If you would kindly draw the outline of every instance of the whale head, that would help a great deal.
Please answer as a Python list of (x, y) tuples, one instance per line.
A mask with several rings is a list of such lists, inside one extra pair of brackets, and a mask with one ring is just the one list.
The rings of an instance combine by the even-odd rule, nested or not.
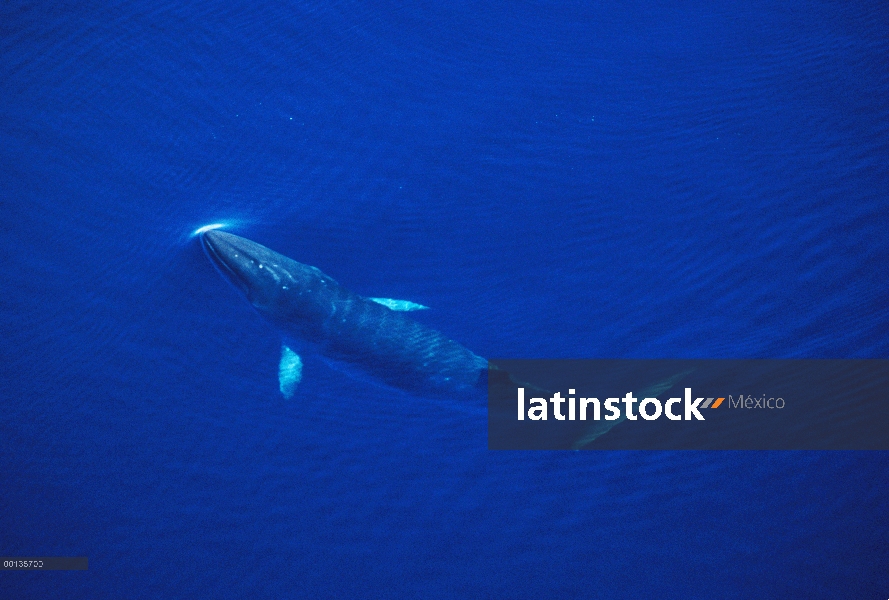
[(215, 229), (201, 233), (201, 241), (207, 255), (220, 272), (240, 290), (257, 310), (267, 318), (279, 325), (286, 323), (288, 327), (297, 329), (306, 334), (313, 332), (313, 328), (324, 321), (333, 310), (334, 297), (339, 287), (337, 283), (314, 267), (297, 262), (262, 245), (236, 235)]
[(255, 242), (227, 232), (213, 229), (201, 233), (202, 244), (209, 258), (224, 276), (246, 295), (248, 300), (261, 312), (273, 311), (286, 303), (286, 297), (292, 277), (289, 263), (293, 261)]

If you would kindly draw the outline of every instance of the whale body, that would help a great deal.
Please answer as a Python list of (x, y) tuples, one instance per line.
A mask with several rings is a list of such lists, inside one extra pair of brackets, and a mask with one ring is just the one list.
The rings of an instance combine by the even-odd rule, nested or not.
[(303, 362), (299, 352), (314, 352), (337, 364), (344, 364), (388, 385), (414, 393), (446, 395), (470, 393), (487, 385), (487, 361), (441, 333), (410, 317), (407, 313), (426, 308), (411, 301), (363, 297), (347, 289), (315, 267), (300, 263), (248, 239), (216, 229), (201, 232), (202, 244), (208, 256), (221, 273), (243, 292), (249, 302), (283, 333), (284, 341), (279, 369), (279, 387), (285, 398), (293, 396), (302, 377)]

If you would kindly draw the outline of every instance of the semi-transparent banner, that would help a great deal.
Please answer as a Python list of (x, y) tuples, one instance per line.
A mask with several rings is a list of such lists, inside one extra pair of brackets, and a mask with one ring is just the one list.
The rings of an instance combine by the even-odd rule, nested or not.
[(489, 361), (488, 380), (489, 449), (672, 449), (835, 450), (848, 449), (889, 450), (889, 359), (642, 360), (544, 360), (498, 359)]

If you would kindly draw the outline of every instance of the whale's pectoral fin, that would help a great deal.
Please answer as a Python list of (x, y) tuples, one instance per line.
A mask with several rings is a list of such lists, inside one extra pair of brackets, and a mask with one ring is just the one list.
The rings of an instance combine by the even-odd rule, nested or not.
[(297, 387), (302, 377), (302, 361), (299, 355), (285, 345), (282, 345), (282, 353), (279, 368), (279, 388), (282, 394), (286, 399), (290, 399), (294, 394)]
[(405, 300), (399, 300), (387, 298), (366, 298), (369, 300), (387, 307), (394, 311), (411, 311), (428, 309), (429, 307), (420, 304)]

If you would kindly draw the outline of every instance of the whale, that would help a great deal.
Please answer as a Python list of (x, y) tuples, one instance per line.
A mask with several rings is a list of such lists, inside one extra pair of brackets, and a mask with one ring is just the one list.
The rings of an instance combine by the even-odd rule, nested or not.
[(308, 353), (319, 356), (336, 368), (345, 368), (346, 372), (416, 394), (459, 396), (475, 394), (488, 388), (488, 362), (459, 343), (410, 316), (413, 312), (427, 309), (423, 305), (406, 300), (362, 296), (349, 290), (314, 266), (303, 264), (244, 237), (213, 228), (200, 232), (201, 242), (205, 252), (218, 271), (240, 291), (256, 310), (282, 333), (282, 345), (278, 373), (280, 393), (286, 398), (294, 397), (303, 376), (304, 356)]
[[(279, 391), (287, 399), (293, 398), (303, 377), (304, 355), (316, 355), (329, 365), (360, 381), (386, 385), (420, 396), (434, 396), (455, 399), (476, 399), (488, 395), (488, 421), (511, 427), (515, 424), (515, 403), (500, 403), (522, 386), (528, 395), (547, 399), (553, 392), (518, 378), (410, 315), (416, 311), (428, 310), (426, 306), (407, 300), (362, 296), (348, 289), (315, 267), (298, 262), (258, 243), (212, 226), (198, 230), (204, 251), (218, 271), (241, 292), (257, 311), (277, 328), (283, 337), (278, 372)], [(579, 422), (568, 431), (557, 428), (540, 428), (532, 433), (542, 447), (576, 449), (588, 447), (622, 421)], [(690, 371), (686, 371), (649, 386), (636, 395), (642, 397), (655, 396), (671, 388)]]

